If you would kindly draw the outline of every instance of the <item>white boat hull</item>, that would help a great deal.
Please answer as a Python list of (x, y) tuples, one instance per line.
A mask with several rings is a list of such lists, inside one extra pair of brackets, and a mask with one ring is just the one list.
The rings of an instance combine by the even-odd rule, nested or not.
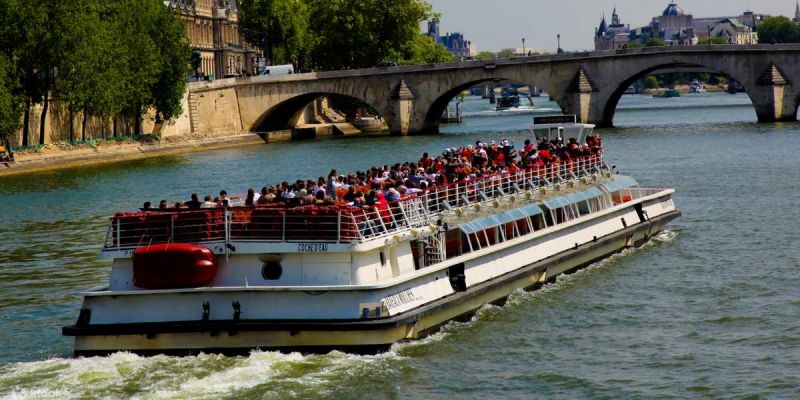
[[(650, 205), (652, 217), (644, 222), (611, 228), (611, 232), (599, 236), (577, 224), (571, 233), (568, 228), (560, 229), (560, 235), (522, 241), (481, 255), (464, 263), (467, 287), (466, 291), (454, 292), (447, 279), (446, 268), (398, 284), (359, 290), (332, 290), (322, 293), (299, 291), (289, 296), (283, 291), (258, 288), (168, 293), (136, 296), (87, 296), (83, 306), (95, 310), (91, 323), (65, 328), (65, 334), (75, 336), (75, 355), (107, 354), (118, 351), (130, 351), (143, 354), (167, 353), (188, 354), (200, 352), (245, 353), (253, 349), (269, 349), (285, 351), (324, 352), (335, 349), (359, 353), (381, 351), (398, 341), (418, 339), (434, 331), (448, 321), (469, 316), (485, 304), (502, 302), (514, 291), (533, 287), (647, 240), (662, 229), (665, 224), (680, 215), (667, 195)], [(359, 318), (355, 305), (367, 304), (410, 291), (385, 317), (367, 319)], [(632, 212), (632, 206), (607, 215), (601, 220), (585, 221), (600, 226)], [(205, 300), (219, 307), (205, 320), (200, 320), (201, 311), (198, 305)], [(546, 245), (553, 253), (544, 258), (533, 258), (530, 254), (541, 253)], [(235, 317), (231, 304), (235, 301), (241, 304), (241, 315)], [(562, 248), (553, 248), (547, 240), (561, 243)], [(284, 317), (292, 314), (307, 316), (302, 319)], [(112, 311), (121, 309), (129, 310), (126, 316)], [(286, 306), (285, 315), (275, 310)], [(162, 309), (153, 305), (170, 304)], [(125, 322), (128, 317), (137, 322)]]

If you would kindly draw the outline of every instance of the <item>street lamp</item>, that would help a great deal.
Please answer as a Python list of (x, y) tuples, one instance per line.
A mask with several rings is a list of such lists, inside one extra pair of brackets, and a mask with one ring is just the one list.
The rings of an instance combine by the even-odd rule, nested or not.
[(468, 57), (472, 57), (471, 48), (471, 41), (468, 40), (466, 43), (467, 45), (467, 55)]
[(557, 35), (557, 53), (559, 54), (563, 53), (563, 51), (560, 44), (560, 37), (561, 37), (560, 33), (558, 34)]
[(523, 50), (522, 54), (524, 58), (525, 55), (526, 53), (525, 41), (525, 38), (523, 36), (522, 40)]

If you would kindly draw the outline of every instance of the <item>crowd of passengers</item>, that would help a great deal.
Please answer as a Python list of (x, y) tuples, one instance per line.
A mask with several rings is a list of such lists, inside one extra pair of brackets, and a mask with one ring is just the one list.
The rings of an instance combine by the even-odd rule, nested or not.
[(565, 143), (560, 139), (552, 140), (543, 139), (536, 143), (526, 140), (522, 149), (516, 150), (513, 142), (505, 140), (487, 143), (478, 141), (473, 145), (445, 149), (442, 154), (434, 158), (425, 152), (417, 162), (372, 167), (368, 170), (340, 176), (335, 168), (325, 177), (267, 186), (258, 191), (250, 188), (243, 203), (230, 198), (225, 190), (221, 191), (217, 198), (207, 194), (202, 200), (195, 192), (189, 201), (180, 201), (171, 206), (167, 200), (162, 200), (157, 208), (153, 208), (150, 202), (145, 202), (142, 211), (168, 211), (210, 209), (242, 205), (246, 207), (265, 206), (277, 206), (294, 207), (309, 205), (325, 206), (334, 205), (349, 205), (358, 207), (383, 205), (455, 182), (469, 181), (492, 175), (508, 176), (524, 169), (552, 166), (578, 158), (602, 153), (602, 142), (598, 135), (588, 137), (585, 144), (580, 144), (573, 137)]

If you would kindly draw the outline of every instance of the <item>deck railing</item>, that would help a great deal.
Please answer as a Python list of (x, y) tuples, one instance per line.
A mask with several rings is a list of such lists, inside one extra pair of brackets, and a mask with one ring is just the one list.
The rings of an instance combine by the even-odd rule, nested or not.
[(537, 191), (543, 187), (550, 187), (604, 172), (608, 169), (600, 154), (547, 166), (535, 167), (511, 173), (493, 175), (446, 185), (408, 196), (398, 201), (366, 207), (356, 207), (347, 205), (284, 207), (239, 207), (206, 209), (187, 211), (119, 213), (112, 218), (105, 246), (109, 250), (126, 250), (157, 243), (183, 242), (194, 243), (226, 241), (352, 243), (356, 243), (388, 235), (405, 228), (426, 226), (435, 223), (444, 214), (469, 205), (528, 190)]

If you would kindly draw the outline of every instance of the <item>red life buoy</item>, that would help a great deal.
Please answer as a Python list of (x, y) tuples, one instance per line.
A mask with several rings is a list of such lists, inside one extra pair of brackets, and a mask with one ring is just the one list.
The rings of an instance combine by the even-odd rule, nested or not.
[(216, 256), (208, 248), (198, 245), (183, 243), (172, 243), (170, 244), (158, 244), (137, 248), (133, 256), (133, 281), (135, 286), (146, 289), (165, 289), (190, 288), (203, 286), (210, 282), (216, 275), (218, 266)]

